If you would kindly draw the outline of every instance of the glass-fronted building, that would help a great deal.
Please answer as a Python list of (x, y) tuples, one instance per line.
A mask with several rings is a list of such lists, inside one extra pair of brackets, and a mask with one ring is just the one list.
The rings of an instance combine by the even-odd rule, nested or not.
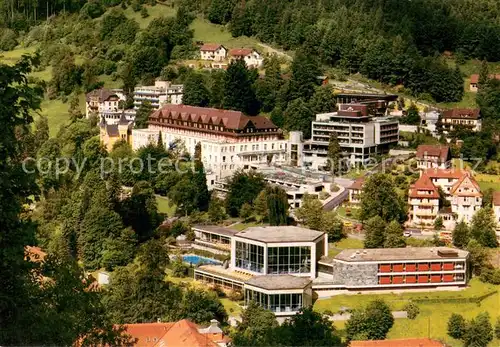
[(306, 277), (315, 278), (317, 261), (328, 252), (327, 235), (322, 232), (294, 226), (283, 226), (281, 227), (251, 227), (234, 235), (231, 240), (231, 265), (233, 269), (250, 273), (256, 275), (266, 275), (270, 274), (281, 275), (289, 274)]
[(264, 275), (262, 276), (257, 276), (245, 282), (245, 304), (248, 305), (250, 301), (254, 301), (264, 308), (270, 310), (279, 316), (284, 316), (296, 314), (302, 308), (312, 305), (312, 281), (307, 278), (288, 275)]

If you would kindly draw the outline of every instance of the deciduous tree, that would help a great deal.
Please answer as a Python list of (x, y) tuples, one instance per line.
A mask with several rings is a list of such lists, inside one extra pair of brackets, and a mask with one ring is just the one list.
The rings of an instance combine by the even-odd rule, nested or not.
[(383, 219), (379, 216), (369, 218), (364, 225), (365, 234), (364, 245), (365, 248), (383, 248), (386, 240), (386, 233), (385, 235), (386, 224)]
[(469, 228), (465, 221), (460, 221), (460, 222), (456, 224), (454, 229), (452, 233), (452, 239), (453, 245), (457, 247), (462, 249), (468, 245), (469, 241)]
[(405, 239), (403, 235), (403, 229), (401, 225), (397, 221), (393, 220), (387, 226), (385, 230), (385, 235), (384, 248), (401, 248), (406, 247), (406, 243)]
[(321, 203), (316, 196), (311, 195), (306, 193), (303, 197), (301, 206), (294, 211), (296, 218), (309, 228), (316, 230), (320, 230), (321, 229), (323, 213), (323, 208)]

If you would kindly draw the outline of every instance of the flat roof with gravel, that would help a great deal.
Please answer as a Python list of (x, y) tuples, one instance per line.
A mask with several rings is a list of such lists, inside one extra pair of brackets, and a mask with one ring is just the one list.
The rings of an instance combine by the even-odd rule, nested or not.
[(266, 243), (296, 242), (312, 242), (323, 236), (324, 232), (293, 226), (267, 226), (263, 227), (251, 227), (239, 232), (234, 236), (238, 237)]
[(420, 260), (452, 259), (457, 258), (467, 258), (468, 252), (463, 250), (445, 247), (408, 247), (406, 248), (369, 249), (347, 249), (342, 251), (332, 259), (327, 257), (322, 258), (321, 261), (325, 263), (332, 263), (335, 259), (339, 260), (351, 262), (376, 261), (397, 261)]
[(214, 225), (194, 225), (193, 228), (194, 229), (211, 233), (228, 236), (232, 236), (239, 232), (238, 231), (238, 230), (218, 226)]
[(245, 284), (260, 288), (267, 290), (278, 290), (299, 289), (303, 289), (308, 286), (312, 281), (308, 278), (298, 277), (290, 275), (264, 275), (254, 277), (246, 281)]

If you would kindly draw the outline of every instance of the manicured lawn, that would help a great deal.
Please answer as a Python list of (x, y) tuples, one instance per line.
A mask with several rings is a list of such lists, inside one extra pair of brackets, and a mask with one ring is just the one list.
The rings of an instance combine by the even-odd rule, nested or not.
[(491, 188), (494, 190), (500, 191), (500, 176), (498, 175), (478, 174), (475, 177), (479, 184), (482, 191), (484, 191), (487, 189)]
[(221, 298), (220, 300), (224, 307), (228, 315), (231, 316), (240, 315), (242, 312), (242, 308), (235, 302), (227, 298)]
[(164, 197), (156, 196), (157, 203), (158, 207), (158, 211), (161, 213), (165, 213), (166, 214), (170, 217), (174, 216), (176, 209), (176, 208), (175, 204), (171, 203), (168, 198)]
[[(469, 319), (484, 311), (489, 312), (493, 325), (500, 312), (500, 296), (498, 292), (484, 300), (479, 305), (474, 303), (459, 304), (455, 303), (443, 303), (419, 304), (420, 313), (416, 320), (397, 319), (387, 338), (428, 337), (442, 340), (453, 346), (461, 346), (461, 343), (447, 336), (447, 322), (452, 313), (458, 313)], [(476, 297), (500, 289), (500, 286), (496, 286), (482, 283), (477, 279), (473, 279), (470, 283), (470, 287), (462, 291), (439, 291), (421, 292), (398, 294), (394, 293), (388, 294), (367, 294), (341, 295), (322, 300), (317, 300), (314, 306), (315, 310), (322, 312), (329, 310), (335, 313), (343, 306), (351, 308), (357, 308), (365, 306), (368, 302), (377, 299), (383, 299), (390, 305), (392, 310), (401, 310), (408, 301), (420, 298), (459, 298)], [(336, 327), (340, 329), (344, 328), (345, 322), (335, 322)], [(492, 346), (498, 346), (499, 340), (492, 342)]]
[(363, 241), (358, 239), (352, 238), (345, 238), (340, 241), (335, 243), (330, 243), (329, 246), (329, 251), (328, 256), (332, 257), (338, 254), (341, 250), (346, 249), (352, 249), (363, 248)]

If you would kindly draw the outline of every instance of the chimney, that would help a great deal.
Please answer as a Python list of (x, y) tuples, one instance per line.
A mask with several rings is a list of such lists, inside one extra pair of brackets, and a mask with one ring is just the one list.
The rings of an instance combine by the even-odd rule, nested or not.
[(219, 327), (219, 323), (216, 319), (212, 319), (210, 322), (210, 326), (213, 327), (217, 327), (217, 328)]
[(161, 318), (157, 318), (157, 323), (161, 323)]

